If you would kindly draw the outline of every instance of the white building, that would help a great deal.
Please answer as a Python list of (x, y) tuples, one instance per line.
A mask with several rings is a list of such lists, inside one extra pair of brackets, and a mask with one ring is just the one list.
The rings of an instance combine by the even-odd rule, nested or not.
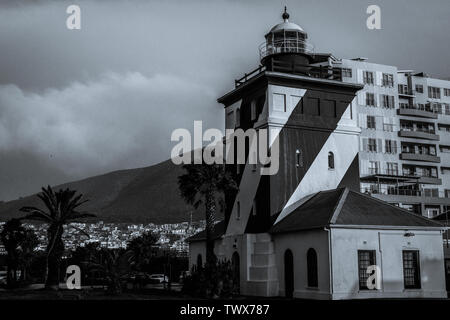
[[(261, 164), (236, 164), (227, 166), (240, 185), (236, 194), (227, 193), (225, 219), (214, 227), (215, 251), (218, 258), (231, 260), (239, 280), (241, 294), (260, 296), (292, 296), (302, 298), (326, 299), (434, 297), (446, 298), (442, 233), (444, 228), (441, 224), (369, 196), (360, 193), (360, 164), (365, 158), (359, 158), (361, 129), (358, 122), (358, 98), (365, 85), (361, 83), (342, 80), (343, 69), (328, 64), (330, 55), (314, 54), (307, 40), (307, 34), (301, 27), (288, 21), (289, 15), (285, 12), (283, 16), (284, 21), (271, 29), (260, 49), (262, 66), (236, 82), (236, 88), (219, 99), (225, 107), (226, 128), (243, 129), (273, 129), (268, 139), (269, 148), (279, 151), (279, 168), (271, 175), (261, 175)], [(190, 266), (205, 262), (205, 233), (201, 232), (189, 239)], [(378, 279), (381, 285), (379, 289), (367, 290), (368, 266), (379, 267)], [(389, 88), (377, 88), (377, 95), (395, 96), (396, 77), (387, 77)], [(396, 74), (395, 68), (386, 67), (385, 73)], [(392, 98), (386, 98), (386, 104), (392, 104)]]

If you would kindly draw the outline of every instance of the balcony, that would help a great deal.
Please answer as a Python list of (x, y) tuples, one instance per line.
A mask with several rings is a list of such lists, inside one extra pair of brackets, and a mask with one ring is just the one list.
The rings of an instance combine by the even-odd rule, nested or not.
[(412, 153), (402, 152), (400, 155), (400, 159), (403, 160), (418, 161), (431, 162), (440, 163), (440, 157), (439, 157), (435, 155), (428, 154)]
[(431, 108), (421, 107), (415, 104), (414, 105), (410, 105), (406, 104), (408, 105), (400, 105), (400, 109), (397, 110), (398, 115), (408, 116), (412, 116), (426, 118), (437, 119), (438, 115), (436, 113), (435, 114)]
[(392, 203), (404, 202), (409, 203), (421, 203), (438, 204), (449, 205), (450, 199), (447, 194), (442, 191), (434, 192), (427, 192), (424, 190), (404, 189), (392, 187), (388, 187), (380, 185), (380, 186), (373, 188), (373, 189), (361, 187), (360, 191), (378, 199)]
[(420, 178), (419, 176), (418, 182), (422, 184), (429, 184), (438, 185), (442, 185), (442, 180), (440, 178), (429, 176), (421, 176)]
[(415, 95), (414, 91), (410, 90), (404, 91), (399, 90), (398, 94), (400, 95), (398, 96), (409, 97), (407, 98), (415, 97)]
[(439, 135), (435, 134), (436, 133), (432, 131), (418, 130), (414, 130), (402, 128), (398, 133), (398, 137), (411, 138), (421, 139), (434, 140), (439, 141)]

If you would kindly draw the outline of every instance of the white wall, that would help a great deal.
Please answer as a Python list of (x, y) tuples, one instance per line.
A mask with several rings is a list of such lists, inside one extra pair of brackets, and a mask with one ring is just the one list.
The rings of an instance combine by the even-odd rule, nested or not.
[[(321, 299), (330, 299), (330, 274), (329, 263), (328, 236), (327, 232), (323, 230), (316, 230), (314, 231), (304, 231), (300, 232), (274, 235), (273, 238), (275, 244), (276, 260), (276, 264), (278, 268), (280, 296), (285, 296), (284, 258), (285, 251), (288, 249), (292, 250), (294, 263), (294, 298)], [(308, 288), (307, 283), (307, 252), (309, 248), (314, 248), (317, 254), (318, 262), (318, 288)]]
[[(443, 248), (442, 236), (440, 231), (430, 231), (408, 230), (416, 235), (409, 237), (404, 237), (405, 230), (384, 230), (331, 228), (331, 235), (332, 248), (331, 252), (333, 264), (332, 273), (333, 283), (332, 294), (334, 299), (377, 298), (446, 298), (445, 284)], [(381, 268), (382, 284), (381, 290), (359, 290), (358, 265), (357, 250), (376, 250), (376, 263)], [(419, 250), (420, 264), (421, 289), (404, 289), (403, 272), (402, 250)]]

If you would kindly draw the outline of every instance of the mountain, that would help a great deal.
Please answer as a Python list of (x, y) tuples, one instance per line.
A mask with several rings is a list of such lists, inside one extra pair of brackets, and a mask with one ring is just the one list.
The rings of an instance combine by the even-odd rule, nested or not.
[[(56, 186), (53, 189), (66, 188), (73, 189), (83, 193), (88, 202), (79, 208), (96, 214), (100, 220), (107, 222), (154, 223), (160, 224), (165, 223), (175, 223), (189, 220), (191, 211), (193, 215), (193, 220), (203, 219), (205, 210), (201, 207), (195, 211), (192, 206), (187, 205), (181, 197), (178, 187), (177, 179), (184, 171), (181, 166), (173, 164), (171, 159), (152, 166), (141, 168), (116, 171)], [(19, 210), (22, 206), (36, 206), (44, 208), (37, 196), (34, 195), (0, 204), (0, 221), (4, 221), (12, 217), (19, 217), (23, 215)]]

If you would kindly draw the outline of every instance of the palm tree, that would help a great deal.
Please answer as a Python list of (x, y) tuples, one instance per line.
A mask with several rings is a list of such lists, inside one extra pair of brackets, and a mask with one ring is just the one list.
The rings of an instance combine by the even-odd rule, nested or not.
[(46, 206), (46, 211), (36, 207), (23, 207), (19, 210), (28, 214), (21, 219), (40, 221), (48, 224), (47, 235), (48, 240), (46, 252), (46, 262), (45, 287), (50, 288), (57, 289), (59, 284), (59, 278), (61, 258), (64, 251), (64, 244), (62, 240), (64, 225), (72, 222), (76, 222), (84, 218), (95, 217), (95, 215), (90, 213), (77, 211), (78, 208), (88, 200), (82, 200), (83, 194), (76, 195), (76, 191), (67, 189), (54, 192), (50, 186), (46, 188), (42, 187), (42, 192), (38, 196)]
[(214, 246), (214, 239), (212, 239), (217, 206), (217, 201), (221, 193), (235, 190), (238, 188), (236, 183), (229, 172), (225, 171), (225, 166), (216, 164), (209, 165), (205, 164), (187, 164), (182, 167), (188, 172), (178, 177), (178, 183), (181, 194), (187, 203), (192, 204), (196, 210), (202, 202), (205, 204), (206, 236), (206, 260), (207, 264), (211, 264), (215, 263)]
[(140, 236), (133, 239), (128, 242), (127, 247), (128, 260), (130, 264), (134, 266), (136, 270), (143, 271), (144, 268), (150, 264), (150, 259), (154, 256), (155, 252), (155, 246), (158, 239), (152, 232), (146, 232)]
[(94, 271), (99, 272), (106, 278), (107, 282), (107, 292), (114, 295), (122, 293), (121, 277), (124, 273), (123, 263), (124, 251), (122, 250), (111, 249), (101, 248), (99, 251), (99, 262), (92, 261), (87, 263), (90, 272)]
[(19, 265), (20, 247), (26, 236), (26, 229), (22, 225), (20, 219), (15, 219), (13, 218), (5, 223), (1, 232), (0, 235), (1, 240), (7, 252), (7, 286), (10, 288), (14, 286), (17, 282), (17, 270)]
[(19, 259), (20, 259), (21, 275), (21, 281), (28, 281), (28, 271), (32, 262), (32, 260), (35, 256), (35, 248), (39, 245), (39, 240), (36, 234), (33, 230), (27, 229), (26, 228), (24, 238), (20, 245), (21, 249), (21, 253)]

